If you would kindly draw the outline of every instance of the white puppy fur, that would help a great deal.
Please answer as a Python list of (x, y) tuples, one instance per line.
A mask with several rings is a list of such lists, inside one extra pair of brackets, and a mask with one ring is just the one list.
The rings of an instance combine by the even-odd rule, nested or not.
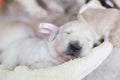
[[(38, 38), (34, 36), (34, 34), (31, 29), (27, 27), (24, 25), (19, 24), (10, 26), (8, 26), (12, 24), (5, 24), (0, 26), (0, 45), (1, 43), (0, 48), (1, 52), (0, 57), (1, 64), (3, 64), (9, 66), (14, 67), (18, 65), (25, 65), (33, 69), (52, 66), (55, 65), (57, 65), (64, 62), (75, 58), (84, 56), (89, 53), (89, 52), (93, 47), (94, 43), (98, 42), (97, 41), (97, 38), (95, 34), (90, 30), (89, 30), (87, 25), (82, 21), (72, 21), (62, 26), (58, 31), (53, 33), (47, 41), (43, 40), (41, 40)], [(70, 43), (73, 43), (74, 45), (74, 41), (76, 46), (72, 45), (74, 48), (77, 48), (77, 51), (73, 51), (69, 49)]]
[(8, 23), (10, 22), (2, 23), (0, 25), (0, 52), (1, 50), (0, 56), (0, 60), (1, 64), (9, 66), (14, 67), (18, 65), (25, 65), (33, 69), (41, 68), (46, 67), (57, 65), (74, 58), (81, 57), (87, 55), (92, 48), (93, 48), (94, 44), (98, 43), (98, 37), (88, 26), (83, 20), (79, 20), (81, 21), (74, 21), (67, 23), (61, 27), (56, 31), (51, 34), (49, 40), (42, 40), (36, 37), (35, 34), (30, 27), (24, 24), (18, 23)]

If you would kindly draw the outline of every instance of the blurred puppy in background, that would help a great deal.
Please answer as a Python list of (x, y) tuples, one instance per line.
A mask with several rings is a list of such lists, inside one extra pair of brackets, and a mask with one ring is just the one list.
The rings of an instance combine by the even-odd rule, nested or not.
[[(28, 16), (26, 17), (34, 19), (32, 18), (34, 18), (41, 22), (41, 20), (44, 20), (46, 22), (51, 22), (55, 24), (60, 26), (61, 25), (69, 21), (71, 21), (77, 19), (77, 17), (76, 17), (78, 12), (80, 8), (80, 6), (82, 6), (85, 2), (84, 0), (79, 2), (79, 4), (77, 0), (49, 0), (51, 1), (43, 0), (31, 0), (28, 2), (29, 1), (17, 0), (2, 0), (3, 3), (4, 1), (4, 6), (3, 4), (0, 8), (0, 13), (3, 18), (8, 18), (11, 17), (11, 18), (18, 17), (24, 17)], [(3, 16), (4, 14), (4, 17)]]
[(120, 13), (119, 9), (113, 8), (114, 9), (109, 8), (111, 9), (106, 8), (100, 4), (100, 2), (96, 0), (91, 0), (88, 4), (84, 5), (81, 9), (81, 13), (83, 17), (87, 22), (90, 26), (91, 24), (91, 28), (97, 32), (100, 36), (103, 35), (108, 31), (110, 32), (110, 39), (112, 43), (113, 43), (115, 47), (119, 47), (120, 43), (120, 38), (119, 40), (120, 35), (118, 35), (120, 32), (120, 22), (119, 24), (120, 18)]

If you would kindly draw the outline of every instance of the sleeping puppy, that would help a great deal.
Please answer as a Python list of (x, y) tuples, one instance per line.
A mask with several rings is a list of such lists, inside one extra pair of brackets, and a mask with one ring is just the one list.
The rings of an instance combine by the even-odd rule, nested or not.
[[(45, 40), (37, 38), (34, 34), (34, 32), (28, 27), (25, 26), (27, 25), (17, 23), (15, 24), (7, 23), (2, 25), (2, 23), (1, 22), (0, 29), (0, 51), (1, 49), (0, 60), (1, 64), (6, 65), (12, 67), (14, 67), (18, 65), (25, 65), (32, 69), (35, 69), (48, 67), (60, 64), (67, 61), (71, 59), (74, 59), (80, 57), (86, 56), (93, 47), (94, 49), (94, 44), (95, 46), (97, 42), (98, 44), (98, 37), (88, 26), (83, 20), (79, 20), (81, 21), (74, 21), (67, 23), (51, 33), (49, 38)], [(47, 24), (45, 25), (49, 27)]]

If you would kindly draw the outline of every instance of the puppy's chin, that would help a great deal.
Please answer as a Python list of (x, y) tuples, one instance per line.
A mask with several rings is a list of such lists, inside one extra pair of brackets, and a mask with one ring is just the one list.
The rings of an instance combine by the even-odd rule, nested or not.
[(67, 57), (69, 60), (73, 60), (77, 58), (80, 58), (80, 56), (68, 55), (67, 56)]
[(66, 51), (66, 52), (63, 53), (63, 56), (68, 60), (73, 60), (74, 59), (84, 57), (80, 54), (82, 53), (78, 53), (74, 54), (76, 53), (71, 53), (70, 51), (70, 53)]
[(64, 57), (69, 60), (73, 60), (77, 58), (81, 58), (86, 56), (87, 55), (89, 54), (77, 55), (71, 54), (67, 54), (65, 53)]

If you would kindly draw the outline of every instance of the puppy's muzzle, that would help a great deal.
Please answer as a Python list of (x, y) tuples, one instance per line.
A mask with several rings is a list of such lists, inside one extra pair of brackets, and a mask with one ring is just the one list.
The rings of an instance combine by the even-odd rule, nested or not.
[(67, 51), (67, 55), (73, 56), (74, 57), (78, 57), (81, 52), (82, 47), (80, 45), (79, 41), (72, 41), (70, 42), (69, 42)]

